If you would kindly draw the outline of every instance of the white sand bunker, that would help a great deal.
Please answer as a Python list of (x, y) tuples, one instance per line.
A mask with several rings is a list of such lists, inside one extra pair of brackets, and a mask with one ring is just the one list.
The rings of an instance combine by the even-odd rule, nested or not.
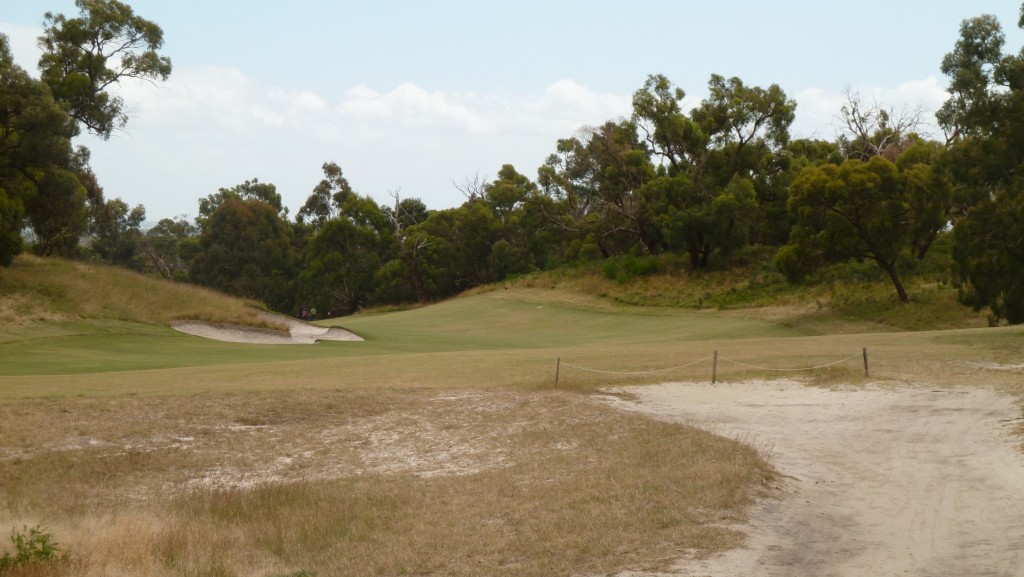
[(269, 329), (184, 320), (171, 322), (172, 328), (191, 335), (227, 342), (251, 344), (313, 344), (320, 341), (363, 341), (363, 338), (347, 330), (337, 327), (321, 327), (300, 321), (287, 316), (268, 313), (261, 313), (262, 319), (287, 325), (290, 329), (286, 332)]

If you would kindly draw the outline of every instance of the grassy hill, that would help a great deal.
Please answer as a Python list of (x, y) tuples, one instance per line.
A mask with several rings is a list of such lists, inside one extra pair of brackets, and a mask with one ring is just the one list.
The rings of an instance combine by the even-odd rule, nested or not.
[(742, 311), (789, 326), (802, 333), (813, 334), (889, 331), (918, 331), (984, 327), (989, 325), (986, 311), (976, 312), (959, 304), (949, 273), (951, 259), (947, 239), (942, 239), (926, 258), (902, 277), (911, 299), (909, 303), (900, 303), (891, 282), (874, 262), (848, 262), (821, 269), (800, 286), (790, 283), (771, 265), (773, 251), (765, 247), (750, 247), (727, 262), (714, 260), (709, 271), (691, 271), (687, 260), (678, 256), (626, 257), (522, 277), (506, 283), (509, 287), (540, 287), (599, 297), (610, 302), (647, 307)]

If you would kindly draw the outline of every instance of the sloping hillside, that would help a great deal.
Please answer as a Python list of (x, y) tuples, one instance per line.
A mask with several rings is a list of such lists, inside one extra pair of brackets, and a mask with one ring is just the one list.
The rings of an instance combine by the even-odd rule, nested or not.
[(37, 331), (49, 334), (60, 334), (63, 327), (76, 331), (83, 330), (82, 323), (135, 323), (163, 325), (178, 319), (197, 319), (210, 322), (281, 328), (260, 318), (263, 308), (259, 303), (237, 299), (203, 288), (139, 274), (122, 268), (51, 258), (41, 258), (24, 255), (19, 257), (11, 268), (0, 268), (0, 324), (8, 330), (0, 331), (0, 342), (7, 342)]

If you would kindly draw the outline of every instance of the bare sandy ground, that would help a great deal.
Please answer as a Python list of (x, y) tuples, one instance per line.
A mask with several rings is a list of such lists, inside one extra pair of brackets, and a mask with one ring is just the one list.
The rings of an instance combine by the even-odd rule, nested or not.
[[(1021, 438), (1010, 433), (1022, 421), (1018, 402), (1011, 397), (985, 389), (879, 388), (825, 390), (787, 381), (707, 385), (676, 383), (628, 389), (635, 398), (608, 398), (618, 406), (669, 421), (689, 423), (766, 448), (783, 481), (779, 497), (765, 500), (755, 508), (750, 525), (739, 528), (748, 534), (747, 546), (707, 559), (682, 559), (668, 576), (820, 577), (893, 576), (907, 577), (1024, 576), (1024, 456), (1020, 449)], [(625, 573), (621, 577), (642, 577), (650, 573)]]
[(175, 321), (171, 325), (176, 330), (196, 336), (229, 342), (252, 344), (311, 344), (321, 341), (364, 341), (361, 337), (344, 329), (333, 327), (328, 328), (316, 326), (287, 316), (264, 313), (262, 317), (271, 321), (286, 324), (289, 328), (288, 333), (256, 328), (231, 325), (218, 325), (197, 321)]

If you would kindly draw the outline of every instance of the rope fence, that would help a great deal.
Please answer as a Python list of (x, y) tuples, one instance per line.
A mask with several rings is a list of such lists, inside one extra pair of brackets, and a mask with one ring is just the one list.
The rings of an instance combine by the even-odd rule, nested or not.
[[(563, 363), (560, 357), (556, 360), (555, 385), (559, 384), (561, 370), (563, 366), (581, 371), (605, 374), (628, 376), (655, 374), (673, 371), (694, 366), (712, 360), (712, 374), (711, 381), (714, 385), (717, 381), (719, 357), (718, 351), (714, 351), (713, 355), (680, 365), (666, 368), (638, 371), (616, 371), (604, 370), (581, 366), (568, 363)], [(851, 355), (845, 358), (824, 364), (806, 367), (785, 368), (757, 366), (726, 358), (720, 360), (736, 366), (754, 370), (778, 372), (796, 372), (817, 370), (827, 368), (848, 362), (859, 357), (863, 357), (863, 367), (865, 377), (869, 376), (868, 351), (865, 346), (860, 354)]]

